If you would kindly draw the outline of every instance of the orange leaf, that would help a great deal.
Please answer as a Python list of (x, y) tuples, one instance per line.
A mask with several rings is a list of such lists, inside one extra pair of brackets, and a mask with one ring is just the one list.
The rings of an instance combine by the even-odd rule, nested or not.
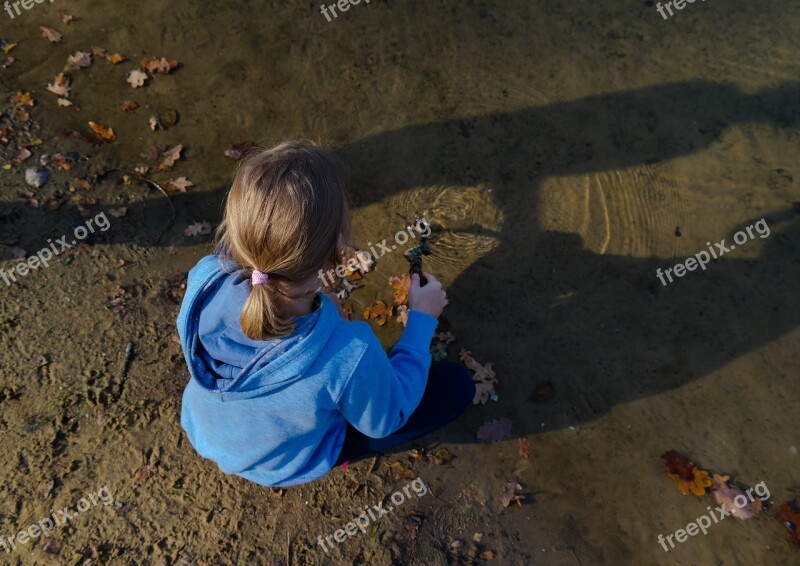
[(377, 319), (379, 325), (383, 325), (387, 322), (388, 317), (392, 315), (393, 307), (388, 305), (379, 299), (378, 301), (364, 311), (363, 316), (365, 320), (373, 319)]
[(91, 130), (99, 136), (101, 140), (106, 141), (111, 141), (117, 138), (112, 128), (107, 128), (96, 122), (90, 121), (89, 124)]

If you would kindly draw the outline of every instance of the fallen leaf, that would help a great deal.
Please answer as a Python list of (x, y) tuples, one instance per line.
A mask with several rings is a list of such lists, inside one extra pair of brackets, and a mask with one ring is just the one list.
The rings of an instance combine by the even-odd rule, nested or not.
[(2, 52), (7, 55), (9, 53), (15, 48), (18, 46), (18, 43), (8, 43), (2, 46)]
[(496, 396), (495, 385), (496, 387), (497, 381), (492, 362), (482, 365), (474, 359), (471, 352), (461, 347), (459, 354), (459, 358), (466, 367), (473, 372), (472, 378), (476, 386), (476, 392), (473, 400), (473, 404), (484, 404), (490, 399)]
[(232, 149), (226, 150), (224, 153), (225, 156), (238, 161), (256, 146), (253, 141), (244, 141), (233, 145)]
[(11, 102), (16, 105), (27, 105), (32, 107), (36, 104), (29, 92), (19, 91), (11, 97)]
[(397, 314), (396, 321), (403, 326), (407, 326), (409, 309), (407, 305), (399, 305), (396, 310)]
[(133, 477), (134, 481), (142, 482), (146, 481), (151, 478), (157, 473), (158, 469), (158, 463), (157, 461), (153, 463), (145, 465), (134, 472)]
[(142, 176), (146, 175), (149, 171), (149, 167), (145, 165), (139, 165), (141, 166), (136, 166), (134, 169), (135, 172)]
[(88, 180), (75, 177), (74, 179), (73, 177), (73, 183), (75, 186), (84, 190), (90, 190), (92, 187), (92, 183)]
[(178, 64), (177, 60), (155, 57), (141, 60), (139, 64), (141, 69), (145, 70), (152, 74), (169, 74)]
[(148, 78), (149, 78), (147, 74), (139, 70), (133, 70), (128, 73), (126, 81), (134, 88), (137, 88), (143, 86)]
[(489, 561), (493, 560), (495, 556), (495, 553), (491, 550), (487, 550), (481, 553), (480, 552), (479, 558)]
[(63, 73), (60, 73), (54, 78), (54, 82), (47, 85), (47, 90), (62, 97), (68, 97), (70, 89), (70, 78)]
[(790, 502), (787, 501), (782, 503), (777, 519), (789, 529), (790, 541), (795, 546), (800, 547), (800, 513), (798, 513)]
[(416, 473), (412, 470), (405, 467), (401, 462), (398, 461), (388, 464), (389, 469), (389, 476), (393, 481), (397, 482), (408, 479), (414, 479), (417, 477)]
[(429, 457), (432, 458), (437, 465), (445, 465), (450, 463), (455, 457), (448, 449), (443, 447), (439, 447), (429, 452)]
[(78, 20), (79, 18), (64, 12), (59, 12), (61, 19), (64, 24), (70, 24), (73, 22)]
[(498, 419), (490, 420), (485, 423), (478, 429), (477, 436), (477, 440), (480, 442), (498, 442), (508, 438), (511, 436), (512, 426), (512, 421), (507, 418), (500, 418)]
[(174, 165), (181, 157), (181, 153), (183, 150), (183, 144), (180, 144), (168, 149), (161, 154), (161, 161), (158, 168), (160, 172), (171, 169)]
[(99, 136), (100, 140), (104, 141), (112, 141), (117, 138), (112, 128), (107, 128), (96, 122), (90, 121), (89, 126), (92, 131)]
[(58, 171), (69, 171), (78, 163), (79, 157), (76, 153), (68, 153), (67, 155), (63, 155), (60, 153), (55, 153), (50, 158), (50, 165)]
[(388, 317), (392, 315), (393, 307), (388, 305), (381, 300), (377, 300), (375, 303), (364, 311), (363, 316), (364, 320), (377, 319), (379, 325), (383, 325), (387, 322)]
[[(744, 491), (733, 485), (728, 485), (729, 476), (725, 475), (713, 474), (712, 479), (712, 489), (716, 502), (726, 510), (734, 517), (741, 520), (747, 520), (759, 515), (762, 510), (762, 502), (760, 498), (755, 498), (751, 501), (747, 496)], [(745, 504), (738, 505), (743, 500)]]
[(141, 158), (150, 161), (157, 161), (166, 149), (165, 145), (160, 144), (147, 148), (140, 156)]
[(698, 497), (704, 495), (707, 488), (712, 486), (712, 481), (707, 471), (700, 469), (673, 450), (663, 453), (661, 458), (665, 460), (667, 468), (666, 474), (678, 484), (678, 489), (685, 495), (691, 492)]
[(149, 126), (152, 131), (162, 130), (165, 129), (160, 119), (159, 115), (154, 113), (150, 117), (148, 122)]
[(188, 188), (195, 185), (186, 177), (181, 177), (173, 179), (164, 182), (163, 187), (166, 191), (171, 192), (187, 192)]
[(92, 63), (92, 55), (87, 52), (77, 51), (77, 52), (69, 56), (67, 62), (67, 71), (90, 67)]
[(402, 274), (402, 275), (389, 278), (389, 286), (392, 288), (394, 296), (394, 303), (397, 305), (407, 305), (408, 299), (408, 295), (411, 283), (410, 277), (407, 272)]
[(516, 479), (510, 479), (507, 483), (503, 494), (501, 500), (503, 508), (507, 508), (512, 503), (516, 503), (520, 508), (522, 505), (522, 501), (526, 497), (517, 493), (523, 489)]
[(74, 104), (68, 99), (64, 98), (58, 98), (57, 101), (57, 105), (61, 107), (70, 107)]
[(518, 438), (518, 451), (520, 458), (525, 459), (529, 459), (529, 449), (530, 451), (529, 445), (527, 439), (523, 438)]
[(44, 26), (39, 27), (41, 33), (43, 37), (47, 39), (52, 43), (56, 43), (61, 42), (63, 35), (55, 29)]
[(125, 112), (132, 113), (139, 107), (138, 102), (130, 100), (126, 100), (119, 104), (119, 109)]
[(121, 54), (117, 53), (109, 55), (107, 54), (104, 55), (107, 61), (115, 65), (125, 61), (126, 59)]
[(205, 235), (210, 234), (212, 229), (211, 224), (205, 221), (200, 222), (196, 222), (187, 227), (184, 232), (184, 235), (188, 237), (193, 237), (201, 235)]

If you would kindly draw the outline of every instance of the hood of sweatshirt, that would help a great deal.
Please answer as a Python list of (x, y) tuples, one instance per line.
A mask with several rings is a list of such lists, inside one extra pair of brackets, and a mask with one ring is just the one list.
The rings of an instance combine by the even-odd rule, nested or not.
[[(291, 336), (265, 340), (253, 340), (245, 335), (238, 319), (250, 292), (250, 282), (244, 270), (229, 271), (214, 255), (202, 260), (190, 273), (184, 305), (179, 320), (179, 333), (191, 375), (205, 389), (220, 395), (221, 400), (247, 397), (255, 393), (262, 394), (290, 384), (301, 377), (323, 349), (339, 315), (335, 305), (326, 297), (322, 297), (320, 307), (307, 316), (295, 319), (296, 327)], [(314, 340), (308, 339), (314, 332)]]

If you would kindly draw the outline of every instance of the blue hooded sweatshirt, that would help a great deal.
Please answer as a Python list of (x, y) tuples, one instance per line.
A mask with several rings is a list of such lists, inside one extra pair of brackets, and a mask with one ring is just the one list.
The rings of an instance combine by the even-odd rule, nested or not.
[(403, 426), (422, 399), (431, 362), (429, 345), (438, 322), (434, 317), (410, 310), (407, 327), (388, 357), (367, 323), (343, 321), (334, 302), (322, 295), (320, 307), (308, 316), (296, 319), (296, 330), (288, 337), (254, 341), (245, 335), (238, 319), (251, 288), (245, 272), (234, 265), (225, 267), (217, 255), (204, 257), (189, 273), (187, 289), (177, 323), (178, 330), (191, 377), (183, 396), (181, 423), (197, 453), (216, 462), (223, 472), (241, 476), (262, 485), (284, 487), (316, 480), (331, 470), (341, 451), (348, 422), (365, 435), (375, 438), (384, 438)]

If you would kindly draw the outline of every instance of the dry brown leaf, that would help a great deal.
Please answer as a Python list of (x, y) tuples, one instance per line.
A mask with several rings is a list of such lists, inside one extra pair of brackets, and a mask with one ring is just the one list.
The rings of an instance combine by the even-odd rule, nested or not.
[(166, 191), (171, 192), (187, 192), (188, 188), (195, 185), (188, 178), (184, 176), (166, 181), (163, 183), (163, 187)]
[(110, 54), (104, 54), (105, 57), (107, 61), (115, 65), (125, 61), (126, 59), (121, 54), (117, 53), (109, 55)]
[(408, 273), (403, 273), (402, 275), (389, 278), (389, 284), (393, 291), (394, 295), (394, 303), (397, 305), (407, 305), (408, 297), (411, 281)]
[(160, 129), (163, 130), (165, 129), (158, 114), (154, 113), (150, 117), (148, 122), (149, 126), (152, 131), (156, 131)]
[(11, 97), (11, 102), (16, 105), (27, 105), (32, 107), (36, 104), (29, 92), (19, 91)]
[(69, 99), (65, 98), (58, 98), (57, 101), (57, 105), (60, 107), (71, 107), (73, 104)]
[[(744, 491), (734, 485), (729, 485), (727, 481), (731, 478), (726, 475), (713, 474), (712, 479), (712, 488), (716, 502), (734, 517), (741, 520), (747, 520), (757, 516), (762, 512), (762, 500), (756, 496), (751, 502), (748, 498)], [(740, 496), (744, 502), (740, 507), (738, 501)]]
[(147, 74), (139, 70), (133, 70), (128, 73), (126, 81), (134, 88), (137, 88), (143, 86), (148, 78), (149, 78)]
[(165, 57), (152, 57), (150, 58), (141, 60), (139, 64), (141, 69), (145, 70), (151, 74), (168, 74), (179, 64), (176, 60), (164, 58)]
[(77, 21), (79, 18), (64, 12), (59, 12), (60, 17), (63, 23), (68, 25), (75, 21)]
[(70, 89), (70, 78), (63, 73), (60, 73), (54, 78), (54, 82), (47, 85), (47, 90), (62, 97), (68, 97)]
[(520, 491), (523, 489), (516, 479), (512, 479), (507, 482), (506, 487), (501, 499), (503, 508), (507, 508), (510, 504), (515, 502), (518, 506), (522, 507), (522, 501), (525, 497), (515, 492)]
[(138, 102), (130, 100), (126, 100), (119, 104), (120, 111), (121, 110), (128, 113), (133, 113), (139, 106)]
[(63, 35), (55, 29), (44, 26), (39, 27), (41, 33), (43, 37), (47, 39), (52, 43), (56, 43), (61, 42)]
[(491, 550), (487, 550), (481, 553), (480, 552), (479, 558), (489, 561), (493, 560), (495, 556), (495, 553)]
[(183, 149), (183, 144), (179, 144), (164, 151), (161, 156), (161, 162), (159, 165), (159, 171), (163, 171), (171, 169), (174, 165), (181, 157), (181, 153)]
[(87, 52), (77, 51), (77, 52), (69, 56), (67, 62), (67, 71), (90, 67), (92, 63), (92, 55)]

